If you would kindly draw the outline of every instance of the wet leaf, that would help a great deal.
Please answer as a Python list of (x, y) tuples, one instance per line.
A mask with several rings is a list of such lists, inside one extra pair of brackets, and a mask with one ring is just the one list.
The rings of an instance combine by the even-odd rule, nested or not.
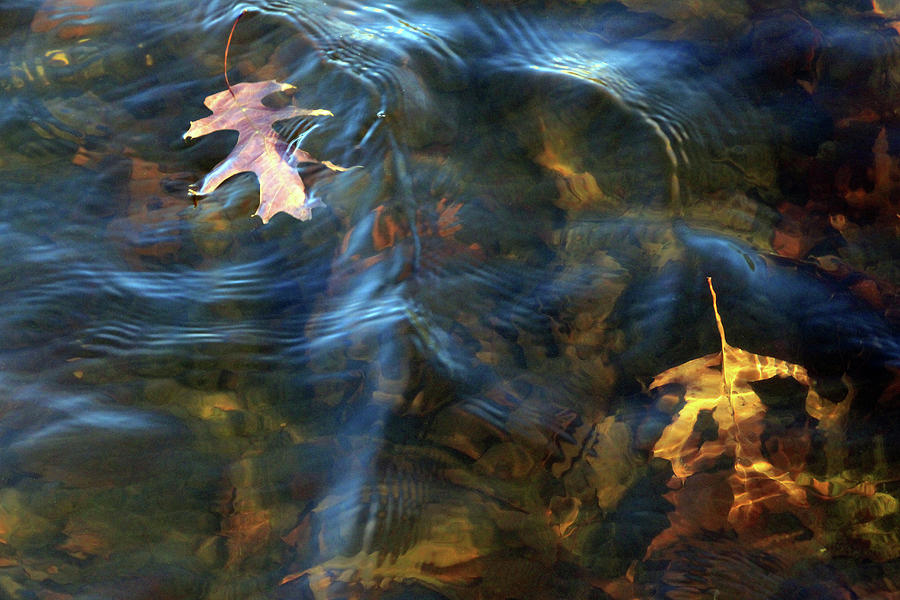
[(558, 442), (561, 459), (550, 467), (552, 474), (563, 482), (568, 497), (577, 499), (586, 506), (594, 506), (606, 511), (614, 510), (621, 499), (637, 478), (641, 462), (632, 449), (630, 432), (625, 424), (610, 415), (596, 424), (586, 423), (566, 428), (566, 432), (573, 439), (566, 441), (562, 435)]
[(459, 213), (465, 204), (443, 198), (435, 203), (423, 203), (416, 215), (415, 229), (411, 227), (406, 216), (384, 205), (380, 205), (345, 234), (340, 249), (339, 265), (329, 283), (330, 293), (334, 294), (358, 284), (358, 277), (363, 273), (371, 272), (372, 268), (391, 268), (395, 265), (402, 267), (402, 271), (391, 276), (403, 280), (415, 274), (404, 262), (415, 250), (415, 244), (421, 244), (422, 266), (429, 271), (443, 269), (449, 265), (460, 261), (470, 263), (483, 260), (484, 250), (479, 243), (467, 243), (456, 237), (464, 225)]
[(869, 559), (881, 562), (900, 558), (900, 530), (897, 526), (900, 519), (900, 501), (892, 495), (878, 492), (869, 497), (851, 496), (844, 496), (828, 507), (828, 524), (826, 528), (829, 544), (838, 547), (854, 547), (855, 551)]
[(38, 10), (31, 24), (31, 30), (38, 33), (53, 32), (59, 39), (74, 39), (96, 34), (103, 30), (97, 19), (92, 19), (91, 11), (98, 5), (97, 0), (45, 0)]
[(222, 535), (226, 537), (227, 559), (226, 567), (235, 568), (249, 558), (260, 554), (266, 547), (271, 536), (272, 531), (269, 512), (265, 510), (255, 510), (251, 511), (234, 513), (223, 520)]
[(555, 175), (559, 196), (555, 201), (556, 205), (565, 210), (579, 210), (614, 205), (616, 201), (602, 190), (595, 178), (582, 164), (582, 160), (575, 149), (568, 146), (559, 131), (550, 130), (542, 118), (540, 123), (543, 145), (542, 152), (535, 157), (535, 161)]
[[(311, 202), (302, 179), (297, 172), (297, 164), (303, 162), (320, 162), (298, 147), (292, 148), (282, 140), (272, 127), (275, 122), (297, 117), (332, 116), (331, 111), (320, 109), (311, 110), (288, 106), (276, 109), (265, 106), (261, 101), (270, 94), (294, 89), (291, 85), (271, 80), (261, 82), (236, 84), (229, 89), (209, 96), (203, 102), (214, 114), (193, 122), (183, 137), (188, 139), (223, 130), (235, 130), (239, 132), (238, 140), (231, 154), (205, 177), (200, 188), (192, 193), (203, 196), (210, 193), (231, 176), (243, 172), (257, 173), (260, 187), (260, 205), (255, 215), (259, 215), (264, 223), (277, 213), (284, 212), (300, 220), (308, 220), (311, 216)], [(322, 164), (334, 170), (344, 170), (327, 162)]]
[[(723, 325), (715, 304), (715, 293), (709, 280), (722, 346), (721, 352), (693, 360), (668, 370), (654, 378), (650, 389), (661, 389), (665, 386), (682, 386), (684, 405), (665, 429), (653, 449), (653, 456), (670, 460), (675, 478), (682, 480), (713, 468), (725, 457), (733, 458), (733, 472), (728, 479), (734, 497), (726, 520), (733, 526), (747, 526), (763, 502), (774, 500), (786, 500), (791, 506), (808, 506), (808, 493), (827, 498), (849, 493), (871, 495), (873, 487), (864, 482), (856, 485), (835, 486), (842, 466), (841, 456), (835, 454), (852, 394), (842, 402), (834, 404), (820, 397), (813, 388), (806, 370), (801, 366), (766, 356), (754, 354), (727, 344)], [(827, 438), (835, 438), (834, 443), (826, 443), (825, 451), (830, 479), (818, 479), (805, 472), (805, 458), (810, 446), (809, 433), (805, 427), (780, 435), (775, 443), (765, 436), (767, 425), (767, 412), (773, 412), (774, 399), (764, 397), (773, 385), (777, 389), (801, 389), (800, 402), (808, 415), (819, 420), (819, 428)]]
[[(285, 584), (303, 577), (309, 577), (310, 588), (317, 599), (329, 597), (328, 589), (336, 582), (348, 583), (364, 589), (387, 586), (392, 582), (414, 580), (426, 586), (439, 589), (446, 585), (468, 585), (479, 579), (483, 573), (483, 565), (477, 560), (495, 548), (491, 541), (493, 530), (489, 523), (475, 517), (476, 510), (460, 505), (430, 504), (423, 507), (423, 512), (418, 518), (424, 534), (404, 552), (385, 560), (377, 550), (364, 548), (352, 556), (336, 555), (317, 565), (285, 576), (280, 583)], [(340, 523), (329, 523), (323, 527), (340, 528)], [(315, 510), (327, 510), (327, 500)]]
[[(175, 191), (185, 189), (188, 173), (166, 173), (159, 164), (145, 160), (137, 156), (131, 156), (127, 203), (125, 207), (125, 215), (111, 220), (108, 231), (113, 235), (129, 243), (122, 250), (135, 265), (140, 265), (140, 258), (153, 258), (161, 261), (174, 259), (182, 245), (178, 228), (180, 213), (190, 206), (184, 199), (184, 194)], [(79, 155), (84, 156), (88, 153), (80, 150)]]
[(94, 555), (108, 556), (109, 552), (108, 547), (109, 545), (101, 534), (95, 531), (87, 529), (81, 530), (67, 528), (65, 532), (68, 536), (65, 542), (58, 546), (59, 549), (76, 558), (83, 559)]

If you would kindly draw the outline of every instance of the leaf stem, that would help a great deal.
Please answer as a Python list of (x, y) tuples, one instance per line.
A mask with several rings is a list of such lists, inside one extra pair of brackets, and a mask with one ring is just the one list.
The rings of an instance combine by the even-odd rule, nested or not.
[(722, 320), (717, 308), (717, 297), (713, 285), (711, 277), (707, 276), (707, 280), (712, 298), (713, 308), (721, 343), (722, 379), (722, 394), (727, 398), (732, 419), (736, 429), (736, 438), (739, 450), (741, 444), (742, 432), (736, 417), (734, 406), (732, 399), (733, 391), (733, 378), (729, 377), (727, 365), (727, 350), (728, 346), (726, 341), (724, 327)]
[(228, 53), (233, 34), (239, 21), (247, 11), (245, 8), (238, 16), (235, 20), (232, 27), (227, 40), (224, 58), (223, 72), (227, 88), (234, 98), (235, 95), (229, 82), (227, 72), (227, 65)]
[(720, 337), (723, 355), (724, 357), (726, 342), (724, 327), (719, 313), (717, 307), (717, 300), (716, 293), (713, 286), (711, 277), (707, 276), (707, 280), (712, 298), (714, 313)]

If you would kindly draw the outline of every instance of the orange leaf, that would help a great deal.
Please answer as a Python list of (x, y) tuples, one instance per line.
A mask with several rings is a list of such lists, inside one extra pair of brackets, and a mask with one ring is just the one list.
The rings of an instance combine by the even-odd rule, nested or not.
[(227, 567), (235, 567), (247, 558), (264, 549), (268, 542), (272, 533), (269, 512), (265, 510), (234, 513), (223, 520), (222, 533), (227, 539), (226, 547), (228, 552)]
[(92, 9), (96, 7), (98, 0), (45, 0), (37, 12), (31, 24), (31, 31), (38, 33), (43, 33), (55, 30), (55, 35), (61, 39), (74, 39), (98, 33), (102, 28), (97, 22), (90, 19)]
[(109, 545), (102, 535), (94, 531), (79, 529), (70, 526), (66, 528), (67, 540), (63, 543), (56, 547), (76, 558), (84, 559), (90, 556), (109, 556)]
[[(709, 283), (722, 348), (721, 352), (696, 359), (666, 371), (653, 379), (651, 389), (670, 384), (684, 385), (686, 404), (665, 429), (653, 449), (654, 456), (670, 460), (675, 477), (683, 479), (712, 467), (722, 455), (734, 456), (734, 473), (730, 479), (734, 500), (728, 519), (732, 523), (744, 520), (752, 504), (777, 496), (784, 496), (794, 505), (807, 506), (807, 489), (796, 481), (795, 473), (772, 463), (763, 448), (761, 438), (765, 426), (764, 419), (767, 407), (749, 384), (774, 378), (791, 378), (807, 388), (806, 403), (807, 410), (820, 406), (823, 401), (812, 388), (807, 372), (803, 367), (770, 357), (755, 354), (727, 345), (723, 324), (717, 310), (715, 292), (710, 278)], [(711, 435), (702, 428), (703, 421), (715, 423), (715, 430)], [(779, 460), (782, 466), (787, 461)]]

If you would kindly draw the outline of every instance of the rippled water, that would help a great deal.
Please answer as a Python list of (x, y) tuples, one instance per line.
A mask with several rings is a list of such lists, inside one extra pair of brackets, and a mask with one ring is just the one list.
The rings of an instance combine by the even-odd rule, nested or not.
[[(898, 260), (900, 9), (892, 2), (397, 2), (119, 2), (112, 0), (0, 0), (0, 596), (20, 599), (157, 598), (895, 598), (900, 587)], [(223, 60), (229, 29), (242, 12), (227, 56), (231, 83), (272, 79), (296, 85), (295, 94), (271, 100), (334, 113), (279, 123), (279, 133), (318, 159), (353, 168), (337, 173), (305, 164), (301, 172), (316, 206), (308, 222), (281, 213), (262, 225), (256, 177), (244, 173), (199, 199), (187, 191), (232, 150), (234, 132), (182, 140), (190, 122), (206, 116), (204, 97), (224, 90)], [(683, 431), (684, 455), (674, 459), (663, 443), (707, 381), (686, 366), (674, 384), (654, 385), (661, 373), (722, 349), (706, 277), (711, 277), (729, 345), (806, 368), (810, 381), (758, 375), (768, 359), (742, 365), (758, 400), (737, 399), (706, 409)]]

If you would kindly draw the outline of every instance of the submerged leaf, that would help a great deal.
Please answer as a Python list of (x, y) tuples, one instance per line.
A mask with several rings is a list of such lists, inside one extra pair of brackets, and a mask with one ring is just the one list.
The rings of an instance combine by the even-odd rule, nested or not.
[[(270, 80), (261, 82), (237, 84), (226, 90), (207, 97), (204, 103), (214, 114), (193, 122), (183, 137), (189, 139), (222, 130), (236, 130), (240, 134), (234, 149), (227, 159), (217, 165), (204, 179), (202, 185), (195, 195), (206, 195), (213, 191), (225, 180), (238, 173), (251, 171), (257, 174), (260, 187), (260, 204), (257, 213), (265, 223), (278, 212), (284, 212), (304, 221), (311, 217), (311, 205), (302, 180), (297, 171), (297, 164), (303, 162), (318, 162), (304, 151), (290, 146), (283, 141), (272, 127), (275, 122), (297, 117), (312, 116), (333, 116), (331, 112), (323, 109), (310, 110), (289, 106), (277, 109), (264, 106), (261, 101), (270, 94), (294, 89), (290, 84)], [(334, 170), (340, 170), (322, 162)]]
[[(675, 477), (682, 480), (713, 468), (723, 456), (733, 457), (733, 474), (728, 478), (734, 497), (727, 520), (733, 525), (746, 525), (761, 503), (782, 497), (795, 506), (808, 506), (808, 492), (825, 498), (847, 493), (870, 495), (873, 487), (864, 483), (838, 490), (827, 480), (816, 479), (804, 471), (810, 433), (806, 428), (801, 428), (793, 441), (779, 440), (780, 451), (774, 452), (764, 444), (767, 423), (766, 415), (773, 400), (766, 401), (760, 395), (765, 387), (774, 385), (766, 380), (785, 381), (784, 389), (800, 388), (804, 411), (820, 422), (819, 430), (836, 435), (840, 427), (840, 416), (849, 408), (852, 393), (844, 402), (834, 405), (817, 394), (805, 369), (801, 366), (730, 346), (725, 339), (724, 327), (716, 307), (714, 289), (708, 280), (722, 346), (721, 352), (693, 360), (668, 370), (654, 378), (650, 389), (659, 389), (672, 384), (683, 387), (685, 404), (665, 429), (653, 448), (653, 455), (670, 461)], [(836, 458), (829, 457), (829, 476), (841, 469)], [(785, 454), (785, 447), (795, 446)]]

